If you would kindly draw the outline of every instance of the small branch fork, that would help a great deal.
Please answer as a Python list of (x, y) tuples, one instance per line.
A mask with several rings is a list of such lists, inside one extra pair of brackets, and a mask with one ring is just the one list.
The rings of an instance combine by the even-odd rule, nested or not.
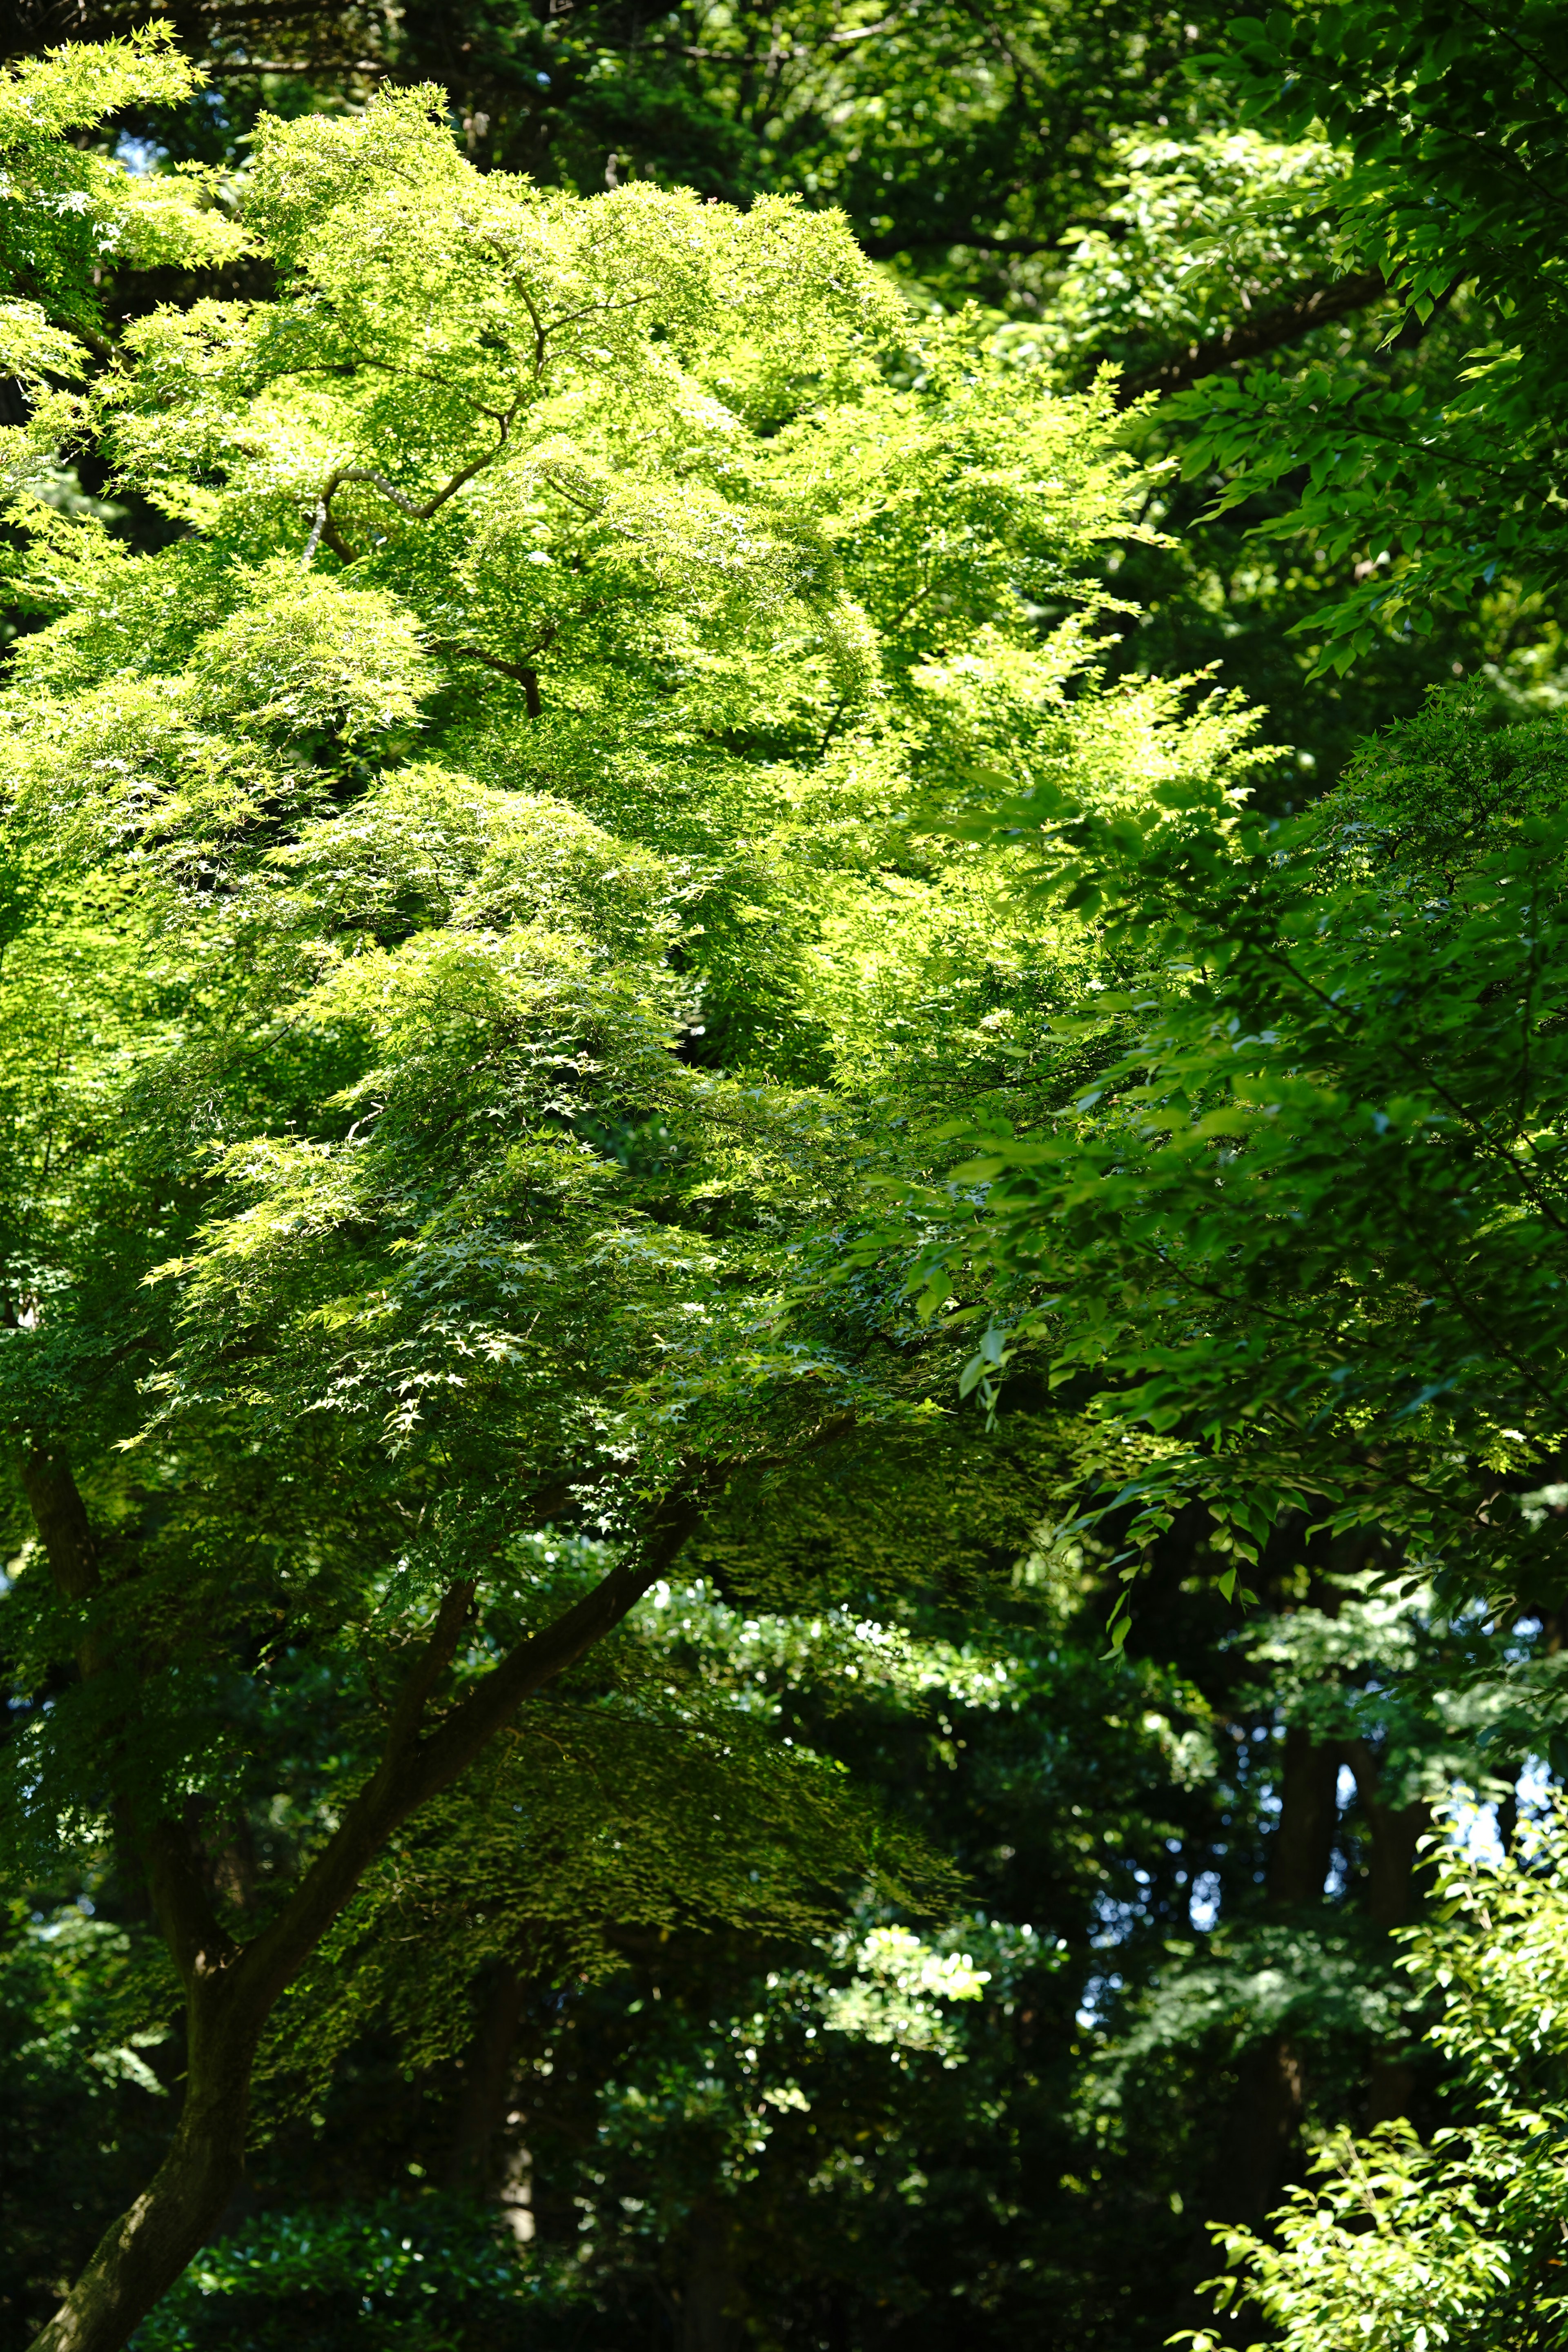
[(510, 427), (521, 403), (521, 395), (510, 409), (495, 415), (499, 429), (497, 444), (457, 474), (428, 499), (419, 503), (408, 498), (375, 469), (351, 466), (339, 466), (328, 476), (316, 502), (310, 532), (301, 560), (301, 570), (309, 569), (323, 539), (342, 562), (351, 562), (357, 560), (331, 522), (331, 507), (339, 488), (348, 482), (368, 483), (409, 519), (423, 520), (432, 516), (471, 479), (500, 457), (509, 445)]
[[(534, 659), (552, 646), (568, 623), (564, 618), (551, 625), (514, 659), (509, 659), (475, 646), (447, 639), (431, 639), (432, 649), (476, 662), (521, 684), (524, 689), (528, 715), (531, 720), (542, 716), (542, 705)], [(591, 599), (571, 618), (579, 623), (602, 607), (603, 598)]]
[[(411, 499), (374, 468), (349, 466), (335, 467), (323, 485), (315, 504), (310, 530), (301, 560), (301, 570), (309, 569), (322, 541), (346, 563), (358, 560), (331, 523), (331, 508), (337, 490), (347, 482), (370, 485), (411, 520), (427, 520), (472, 478), (500, 458), (509, 446), (510, 428), (525, 396), (521, 391), (506, 410), (481, 410), (498, 425), (496, 446), (455, 475), (443, 488), (423, 503)], [(584, 319), (639, 308), (655, 298), (650, 291), (618, 302), (590, 304), (547, 321), (542, 319), (528, 288), (518, 280), (514, 289), (527, 311), (533, 334), (531, 380), (536, 384), (542, 380), (548, 355), (548, 339), (556, 330)], [(499, 241), (490, 236), (484, 241), (495, 247)]]

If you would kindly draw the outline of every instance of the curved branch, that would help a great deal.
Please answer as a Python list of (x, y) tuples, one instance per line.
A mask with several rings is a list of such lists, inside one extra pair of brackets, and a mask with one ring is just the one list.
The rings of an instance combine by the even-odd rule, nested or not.
[(313, 1863), (282, 1913), (239, 1955), (231, 1977), (237, 2008), (266, 2015), (335, 1917), (387, 1837), (418, 1807), (456, 1780), (527, 1698), (565, 1672), (618, 1624), (660, 1578), (667, 1574), (702, 1516), (699, 1499), (688, 1495), (668, 1503), (634, 1560), (621, 1563), (552, 1624), (522, 1641), (423, 1737), (419, 1728), (431, 1696), (450, 1664), (475, 1589), (469, 1582), (453, 1587), (445, 1597), (428, 1642), (395, 1707), (383, 1759)]
[(308, 569), (323, 538), (347, 562), (357, 560), (332, 529), (331, 519), (331, 503), (339, 488), (347, 483), (363, 483), (374, 488), (408, 519), (421, 520), (429, 519), (469, 481), (500, 458), (508, 446), (511, 423), (521, 404), (521, 398), (510, 409), (497, 414), (498, 437), (495, 446), (451, 478), (440, 489), (423, 502), (414, 501), (374, 468), (344, 465), (332, 469), (318, 496), (310, 536), (301, 561), (301, 569)]
[(1166, 394), (1181, 391), (1226, 365), (1255, 358), (1298, 340), (1324, 324), (1370, 306), (1391, 290), (1381, 270), (1354, 274), (1315, 289), (1294, 301), (1229, 324), (1217, 334), (1190, 344), (1186, 352), (1156, 367), (1123, 376), (1115, 394), (1118, 407), (1125, 407), (1149, 393)]
[[(563, 620), (552, 624), (514, 659), (508, 659), (479, 646), (445, 639), (430, 640), (433, 649), (476, 662), (522, 685), (530, 719), (540, 718), (542, 709), (537, 673), (532, 665), (536, 656), (549, 649), (567, 624)], [(580, 623), (601, 607), (605, 599), (596, 598), (590, 600), (573, 618)]]
[(509, 661), (478, 647), (444, 640), (433, 640), (434, 649), (476, 662), (521, 684), (524, 691), (528, 716), (531, 719), (541, 717), (542, 708), (537, 672), (531, 666)]
[(525, 285), (519, 281), (517, 290), (529, 314), (535, 338), (533, 373), (536, 383), (542, 375), (546, 357), (546, 341), (548, 330), (541, 320), (536, 307)]

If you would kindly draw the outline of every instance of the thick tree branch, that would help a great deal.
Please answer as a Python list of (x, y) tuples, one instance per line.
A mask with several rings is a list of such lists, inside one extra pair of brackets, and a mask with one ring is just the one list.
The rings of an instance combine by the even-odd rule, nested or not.
[(202, 1979), (211, 1978), (230, 1966), (237, 1948), (214, 1912), (196, 1849), (183, 1822), (164, 1816), (132, 1832), (147, 1874), (153, 1910), (182, 1982), (188, 1993)]
[(685, 1497), (668, 1505), (632, 1562), (622, 1562), (551, 1626), (526, 1639), (472, 1688), (431, 1732), (418, 1736), (425, 1708), (449, 1661), (474, 1588), (458, 1586), (447, 1594), (428, 1644), (396, 1707), (383, 1759), (277, 1919), (242, 1952), (235, 1967), (235, 1998), (263, 2019), (346, 1902), (385, 1839), (418, 1807), (454, 1781), (510, 1718), (521, 1702), (565, 1671), (617, 1625), (657, 1580), (668, 1572), (701, 1516), (698, 1500)]
[(64, 2305), (36, 2339), (32, 2352), (115, 2352), (211, 2232), (238, 2176), (245, 2149), (250, 2076), (258, 2045), (271, 2008), (346, 1902), (386, 1837), (417, 1805), (455, 1780), (527, 1696), (563, 1672), (614, 1627), (673, 1562), (700, 1518), (700, 1504), (690, 1496), (670, 1502), (658, 1513), (637, 1561), (618, 1568), (550, 1627), (521, 1643), (422, 1739), (418, 1729), (454, 1654), (475, 1588), (467, 1581), (451, 1588), (394, 1710), (383, 1761), (279, 1918), (240, 1953), (203, 1954), (186, 1981), (189, 2048), (186, 2097), (169, 2152), (145, 2192), (105, 2234)]
[[(96, 1542), (86, 1508), (66, 1456), (45, 1446), (33, 1446), (23, 1458), (20, 1470), (23, 1488), (58, 1591), (68, 1600), (82, 1602), (98, 1590), (100, 1580)], [(83, 1663), (82, 1672), (97, 1671), (97, 1662), (90, 1667)]]
[(333, 537), (331, 509), (338, 489), (347, 483), (369, 484), (410, 520), (428, 520), (475, 477), (499, 459), (509, 445), (510, 426), (520, 403), (515, 401), (510, 409), (497, 413), (498, 437), (494, 446), (456, 474), (437, 491), (423, 502), (412, 500), (374, 468), (351, 466), (339, 466), (329, 475), (318, 497), (310, 534), (301, 561), (301, 569), (309, 568), (324, 536), (342, 559), (354, 560), (341, 539)]
[[(512, 679), (523, 687), (528, 715), (531, 719), (541, 717), (542, 707), (537, 671), (530, 663), (513, 662), (478, 647), (447, 640), (433, 640), (434, 649), (450, 654), (457, 658), (471, 660)], [(557, 632), (552, 631), (542, 645), (548, 645)], [(536, 653), (542, 646), (529, 649)]]
[(1370, 306), (1390, 291), (1383, 274), (1374, 270), (1352, 275), (1314, 289), (1290, 303), (1237, 320), (1216, 335), (1190, 344), (1185, 352), (1154, 368), (1125, 375), (1117, 389), (1117, 405), (1124, 407), (1151, 392), (1164, 394), (1178, 392), (1226, 366), (1261, 356), (1300, 339), (1321, 326)]

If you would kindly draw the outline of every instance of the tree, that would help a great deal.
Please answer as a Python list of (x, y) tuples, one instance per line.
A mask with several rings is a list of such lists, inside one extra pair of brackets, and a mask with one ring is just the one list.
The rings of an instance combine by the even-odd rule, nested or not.
[[(774, 200), (742, 215), (641, 183), (588, 202), (471, 170), (425, 91), (259, 130), (242, 225), (278, 275), (275, 299), (153, 310), (64, 408), (46, 386), (26, 430), (38, 468), (68, 427), (176, 530), (144, 551), (20, 488), (16, 591), (51, 620), (18, 645), (5, 701), (11, 908), (5, 962), (5, 1412), (22, 1461), (29, 1564), (6, 1602), (20, 1689), (9, 1806), (25, 1870), (110, 1843), (141, 1873), (184, 2002), (186, 2090), (170, 2154), (39, 2339), (50, 2347), (120, 2344), (214, 2226), (241, 2162), (249, 2079), (274, 2007), (371, 1886), (365, 1874), (416, 1816), (460, 1842), (510, 1801), (516, 1709), (597, 1649), (702, 1528), (744, 1553), (775, 1473), (876, 1429), (920, 1449), (954, 1363), (878, 1283), (784, 1304), (806, 1226), (843, 1222), (865, 1164), (908, 1151), (879, 1094), (892, 1064), (966, 1098), (994, 1084), (1019, 943), (972, 975), (961, 950), (991, 925), (1000, 866), (987, 853), (906, 851), (899, 818), (921, 778), (1009, 731), (1101, 769), (1159, 773), (1233, 756), (1237, 722), (1163, 688), (1097, 699), (1082, 613), (1042, 644), (1033, 616), (1123, 519), (1129, 483), (1106, 393), (1063, 399), (962, 320), (920, 341), (908, 391), (876, 364), (906, 317), (835, 216)], [(1031, 984), (1057, 1000), (1081, 988), (1084, 943), (1053, 926)], [(689, 1722), (682, 1769), (724, 1772), (725, 1735)], [(798, 1843), (780, 1883), (821, 1872)], [(658, 1739), (651, 1703), (624, 1737)]]
[[(1414, 1840), (1448, 1779), (1517, 1766), (1560, 1706), (1523, 1633), (1477, 1627), (1464, 1593), (1509, 1591), (1551, 1626), (1559, 1513), (1551, 1426), (1464, 1338), (1500, 1300), (1551, 1381), (1552, 1244), (1511, 1214), (1508, 1166), (1462, 1127), (1379, 1130), (1391, 1055), (1464, 1084), (1471, 1129), (1508, 1137), (1504, 1055), (1552, 1099), (1555, 998), (1512, 998), (1510, 857), (1542, 877), (1531, 940), (1552, 940), (1556, 735), (1447, 704), (1368, 755), (1315, 828), (1247, 817), (1248, 715), (1189, 681), (1106, 678), (1133, 567), (1209, 562), (1126, 524), (1157, 489), (1118, 449), (1169, 431), (1094, 375), (1104, 354), (1162, 383), (1299, 331), (1324, 285), (1342, 158), (1321, 139), (1111, 142), (1112, 100), (1079, 89), (1085, 162), (992, 218), (1016, 326), (909, 313), (826, 213), (770, 200), (742, 217), (674, 192), (678, 147), (616, 150), (619, 186), (590, 202), (508, 179), (465, 104), (405, 91), (344, 117), (340, 88), (268, 85), (301, 120), (263, 120), (238, 222), (88, 152), (121, 126), (227, 153), (237, 122), (132, 49), (113, 119), (92, 131), (92, 53), (53, 61), (73, 141), (17, 145), (53, 261), (30, 279), (6, 574), (32, 622), (5, 687), (7, 889), (0, 996), (6, 1421), (28, 1470), (5, 1608), (17, 1916), (0, 1978), (9, 2093), (25, 2132), (91, 2131), (95, 2210), (125, 2195), (183, 2072), (189, 2117), (248, 2074), (257, 2220), (229, 2205), (242, 2101), (188, 2196), (140, 2206), (145, 2238), (232, 2233), (156, 2324), (201, 2337), (239, 2327), (420, 2328), (445, 2263), (453, 2329), (504, 2329), (571, 2247), (584, 2323), (624, 2342), (661, 2294), (703, 2352), (750, 2321), (778, 2343), (944, 2341), (956, 2304), (977, 2344), (1042, 2332), (1095, 2352), (1174, 2319), (1195, 2212), (1260, 2217), (1298, 2168), (1303, 2130), (1433, 2105), (1386, 1941), (1417, 1900)], [(866, 89), (878, 52), (832, 26), (787, 65), (798, 105), (757, 173), (795, 171), (820, 95)], [(1436, 1256), (1459, 1296), (1414, 1328), (1452, 1383), (1410, 1411), (1394, 1287)], [(902, 1292), (910, 1235), (863, 1250), (868, 1177), (922, 1185), (928, 1316)], [(821, 138), (879, 240), (931, 224), (839, 123)], [(29, 2291), (88, 2251), (44, 2187), (21, 2231)], [(176, 276), (103, 255), (121, 210), (169, 205)], [(539, 2223), (532, 2286), (493, 2260), (475, 2190)], [(1150, 1573), (1125, 1646), (1093, 1657), (1129, 1543)], [(1149, 1277), (1150, 1235), (1215, 1280), (1201, 1317)], [(1150, 1071), (1236, 1131), (1148, 1120)], [(1447, 368), (1469, 314), (1458, 297), (1401, 367)], [(963, 1952), (990, 1978), (934, 2021), (926, 2000)], [(1372, 369), (1377, 294), (1324, 334)], [(1058, 229), (1084, 223), (1066, 273), (1005, 243)], [(344, 2205), (313, 2270), (289, 2203)], [(938, 1185), (955, 1119), (994, 1170)], [(961, 1870), (984, 1914), (931, 1929)], [(939, 51), (907, 54), (911, 122)], [(1246, 1552), (1267, 1615), (1237, 1622)], [(575, 92), (597, 139), (607, 73)], [(548, 165), (595, 187), (599, 156)]]
[[(1198, 8), (1162, 20), (1124, 9), (887, 10), (644, 15), (599, 1), (541, 16), (511, 5), (323, 12), (296, 0), (174, 12), (180, 36), (215, 79), (174, 103), (122, 107), (100, 136), (157, 179), (185, 157), (234, 172), (262, 112), (356, 108), (374, 88), (440, 81), (477, 168), (519, 169), (586, 194), (634, 177), (744, 204), (759, 194), (796, 193), (810, 205), (844, 205), (857, 234), (926, 308), (981, 299), (1076, 385), (1107, 360), (1125, 369), (1121, 394), (1165, 393), (1282, 354), (1276, 400), (1307, 370), (1425, 409), (1447, 398), (1493, 313), (1467, 289), (1420, 325), (1373, 266), (1341, 254), (1333, 200), (1346, 151), (1322, 136), (1267, 138), (1237, 126), (1225, 54), (1194, 64), (1224, 31)], [(1310, 678), (1317, 614), (1357, 587), (1360, 541), (1257, 535), (1296, 509), (1290, 475), (1253, 476), (1245, 447), (1225, 457), (1162, 404), (1131, 427), (1150, 474), (1146, 512), (1168, 538), (1108, 551), (1116, 589), (1134, 604), (1107, 657), (1116, 673), (1176, 675), (1205, 668), (1266, 710), (1265, 730), (1300, 761), (1278, 793), (1295, 800), (1332, 782), (1357, 740), (1390, 716), (1413, 712), (1431, 675), (1493, 673), (1505, 698), (1531, 698), (1556, 659), (1551, 608), (1504, 565), (1479, 596), (1440, 616), (1436, 639), (1416, 637), (1397, 602), (1378, 608), (1355, 665), (1328, 684)], [(260, 290), (255, 257), (212, 270), (104, 271), (105, 310), (116, 324), (163, 300)], [(122, 26), (123, 12), (74, 4), (68, 27), (46, 12), (16, 16), (15, 44)], [(120, 531), (142, 540), (168, 527), (124, 491)], [(91, 451), (78, 459), (82, 489), (104, 488)], [(1185, 482), (1170, 478), (1170, 458), (1193, 460)]]
[(1226, 504), (1305, 471), (1307, 483), (1270, 531), (1307, 535), (1334, 557), (1359, 550), (1358, 579), (1321, 615), (1326, 661), (1342, 669), (1371, 648), (1376, 629), (1402, 617), (1424, 635), (1436, 605), (1464, 605), (1503, 571), (1535, 591), (1557, 592), (1563, 571), (1553, 488), (1560, 470), (1563, 248), (1555, 165), (1568, 90), (1562, 12), (1547, 4), (1498, 17), (1481, 6), (1405, 9), (1355, 5), (1234, 19), (1226, 72), (1247, 115), (1299, 138), (1315, 122), (1351, 151), (1352, 165), (1335, 194), (1342, 262), (1348, 271), (1376, 272), (1422, 322), (1465, 286), (1474, 290), (1479, 336), (1456, 373), (1429, 383), (1328, 364), (1290, 378), (1262, 371), (1240, 381), (1217, 377), (1184, 396), (1181, 413), (1194, 429), (1186, 463), (1195, 469), (1218, 460), (1230, 474)]
[[(1145, 979), (1090, 1024), (1058, 1024), (1063, 1060), (1096, 1051), (1100, 1067), (1058, 1119), (1017, 1136), (998, 1124), (924, 1212), (939, 1221), (925, 1258), (928, 1314), (971, 1288), (970, 1318), (993, 1318), (964, 1381), (988, 1383), (1020, 1332), (1044, 1338), (1058, 1380), (1092, 1379), (1106, 1447), (1085, 1465), (1105, 1508), (1136, 1503), (1129, 1567), (1183, 1498), (1203, 1499), (1233, 1550), (1226, 1591), (1284, 1515), (1388, 1531), (1418, 1560), (1441, 1561), (1450, 1591), (1551, 1597), (1560, 1578), (1555, 1518), (1520, 1505), (1554, 1479), (1563, 1435), (1559, 1166), (1564, 1105), (1553, 944), (1564, 905), (1560, 723), (1547, 719), (1494, 730), (1464, 696), (1448, 695), (1369, 750), (1352, 777), (1305, 820), (1260, 824), (1212, 791), (1173, 789), (1139, 805), (1066, 803), (1042, 784), (973, 825), (1010, 824), (1034, 870), (1143, 956)], [(949, 1222), (958, 1202), (983, 1212), (970, 1231)]]
[[(795, 192), (816, 205), (841, 206), (869, 250), (942, 286), (947, 299), (1015, 298), (1030, 309), (1114, 135), (1134, 122), (1186, 121), (1193, 108), (1182, 68), (1212, 17), (1206, 10), (1027, 5), (981, 16), (961, 6), (803, 6), (784, 11), (595, 5), (535, 10), (492, 0), (449, 7), (325, 7), (317, 0), (228, 0), (217, 10), (182, 5), (168, 12), (183, 47), (210, 73), (219, 102), (145, 107), (132, 119), (138, 134), (216, 162), (262, 110), (362, 103), (374, 89), (436, 81), (447, 91), (468, 152), (479, 167), (518, 171), (588, 194), (636, 177), (745, 205), (760, 194)], [(116, 0), (69, 9), (26, 0), (7, 37), (13, 55), (63, 38), (129, 32), (136, 16)]]

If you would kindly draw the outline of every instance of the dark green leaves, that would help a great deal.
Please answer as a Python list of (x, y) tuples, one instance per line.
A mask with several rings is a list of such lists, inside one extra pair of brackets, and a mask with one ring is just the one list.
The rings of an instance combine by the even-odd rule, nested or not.
[[(1488, 1573), (1516, 1563), (1524, 1531), (1499, 1486), (1554, 1456), (1568, 1422), (1568, 819), (1533, 808), (1530, 763), (1500, 760), (1510, 795), (1458, 854), (1440, 821), (1374, 832), (1347, 793), (1312, 821), (1200, 841), (1198, 824), (1135, 830), (1080, 815), (1076, 849), (1110, 924), (1150, 942), (1152, 985), (1130, 1001), (1131, 1037), (1099, 1085), (1051, 1123), (1017, 1137), (995, 1130), (950, 1182), (982, 1193), (982, 1221), (929, 1244), (920, 1279), (986, 1286), (998, 1319), (1047, 1342), (1057, 1376), (1092, 1378), (1098, 1412), (1115, 1427), (1159, 1432), (1162, 1444), (1119, 1501), (1157, 1510), (1179, 1495), (1202, 1496), (1252, 1559), (1281, 1511), (1302, 1507), (1343, 1525), (1373, 1517)], [(1450, 712), (1447, 749), (1463, 764), (1464, 705)], [(1526, 734), (1549, 770), (1557, 756), (1554, 729)], [(1436, 709), (1420, 741), (1428, 760), (1445, 745)]]

